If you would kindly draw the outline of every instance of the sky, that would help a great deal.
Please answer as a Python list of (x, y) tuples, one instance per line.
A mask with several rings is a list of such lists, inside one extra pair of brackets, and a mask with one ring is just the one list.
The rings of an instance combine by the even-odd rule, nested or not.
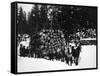
[(26, 13), (26, 20), (28, 17), (28, 13), (32, 11), (31, 10), (34, 5), (35, 4), (18, 4), (18, 8), (22, 7), (23, 11), (27, 12)]

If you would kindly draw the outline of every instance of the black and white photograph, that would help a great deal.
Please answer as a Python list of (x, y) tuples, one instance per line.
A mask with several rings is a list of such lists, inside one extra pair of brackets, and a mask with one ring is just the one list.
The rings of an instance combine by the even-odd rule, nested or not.
[(36, 3), (17, 3), (16, 20), (16, 38), (17, 64), (17, 71), (18, 73), (29, 72), (53, 71), (64, 70), (68, 71), (66, 70), (84, 69), (88, 69), (97, 68), (97, 7), (93, 6), (89, 6), (69, 5), (54, 4)]

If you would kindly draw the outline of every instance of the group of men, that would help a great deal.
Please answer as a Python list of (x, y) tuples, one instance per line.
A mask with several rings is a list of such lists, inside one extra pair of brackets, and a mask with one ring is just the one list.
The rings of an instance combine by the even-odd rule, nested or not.
[(67, 49), (66, 57), (65, 58), (66, 62), (68, 65), (72, 65), (74, 63), (76, 65), (78, 65), (79, 61), (80, 54), (81, 50), (81, 45), (76, 46), (72, 46), (70, 45)]
[(71, 46), (71, 45), (63, 50), (59, 49), (55, 52), (51, 51), (53, 52), (47, 51), (49, 52), (44, 52), (44, 53), (40, 51), (35, 50), (37, 51), (32, 51), (32, 49), (25, 48), (25, 46), (21, 45), (20, 48), (20, 56), (27, 57), (41, 58), (44, 58), (48, 60), (53, 60), (51, 61), (56, 60), (64, 62), (67, 62), (65, 63), (71, 66), (72, 66), (72, 64), (78, 65), (79, 61), (80, 54), (81, 50), (81, 45), (77, 46)]
[(65, 63), (71, 66), (72, 66), (72, 64), (78, 65), (80, 56), (81, 49), (81, 45), (77, 46), (73, 46), (69, 45), (71, 46), (65, 48), (64, 50), (59, 49), (57, 49), (62, 51), (50, 52), (44, 56), (45, 59), (52, 60), (52, 61), (56, 60), (64, 62), (67, 62)]
[[(71, 65), (74, 63), (76, 65), (78, 65), (80, 53), (81, 51), (81, 46), (79, 42), (78, 43), (77, 45), (75, 41), (74, 44), (76, 45), (72, 46), (74, 45), (70, 45), (70, 42), (68, 43), (64, 37), (64, 35), (61, 30), (60, 32), (59, 30), (55, 32), (54, 30), (45, 30), (41, 32), (40, 35), (38, 35), (31, 37), (31, 41), (28, 37), (26, 41), (28, 43), (23, 43), (29, 47), (26, 47), (22, 44), (20, 44), (20, 50), (19, 48), (20, 52), (20, 56), (27, 57), (42, 58), (48, 59), (49, 60), (53, 60), (51, 61), (55, 60), (62, 61), (62, 62), (66, 62), (66, 64)], [(68, 44), (66, 44), (67, 42)]]

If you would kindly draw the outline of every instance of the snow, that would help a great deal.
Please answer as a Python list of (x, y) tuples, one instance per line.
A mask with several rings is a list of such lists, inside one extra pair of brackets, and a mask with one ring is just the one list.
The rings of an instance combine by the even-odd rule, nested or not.
[(96, 66), (96, 46), (94, 45), (89, 45), (87, 46), (83, 46), (82, 49), (82, 53), (80, 54), (81, 58), (80, 64), (79, 67), (84, 68), (95, 68)]
[(96, 38), (83, 38), (80, 40), (96, 40)]
[(72, 69), (76, 69), (91, 68), (95, 68), (96, 66), (96, 46), (94, 45), (88, 45), (86, 46), (82, 46), (82, 50), (80, 55), (79, 64), (80, 65), (76, 66), (73, 64), (72, 66), (68, 66), (65, 62), (57, 61), (56, 60), (52, 61), (40, 58), (35, 58), (21, 57), (18, 56), (18, 72), (24, 72), (39, 71), (43, 71), (58, 70), (63, 70)]

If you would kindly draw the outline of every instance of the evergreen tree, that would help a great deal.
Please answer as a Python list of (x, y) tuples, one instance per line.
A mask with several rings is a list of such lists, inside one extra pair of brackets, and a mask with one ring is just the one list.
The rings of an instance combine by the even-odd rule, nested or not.
[(27, 23), (26, 20), (26, 14), (23, 10), (21, 6), (20, 8), (18, 8), (19, 11), (17, 15), (18, 15), (17, 18), (18, 31), (18, 33), (22, 33), (21, 34), (25, 33), (25, 29), (27, 29), (25, 27)]

